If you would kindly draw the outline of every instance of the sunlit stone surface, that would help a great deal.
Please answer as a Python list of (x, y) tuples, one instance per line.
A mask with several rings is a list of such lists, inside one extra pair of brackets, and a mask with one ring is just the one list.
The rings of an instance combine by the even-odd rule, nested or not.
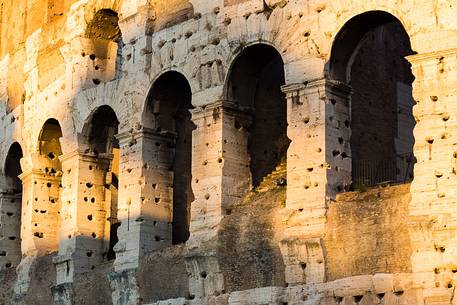
[(320, 0), (0, 0), (0, 304), (31, 305), (217, 305), (372, 305), (456, 305), (457, 261), (457, 6), (456, 1)]

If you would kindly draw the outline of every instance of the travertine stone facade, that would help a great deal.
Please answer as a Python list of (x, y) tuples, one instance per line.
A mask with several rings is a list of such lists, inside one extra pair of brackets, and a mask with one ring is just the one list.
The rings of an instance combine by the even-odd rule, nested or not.
[(213, 305), (305, 305), (398, 305), (456, 305), (457, 263), (456, 217), (457, 151), (455, 138), (457, 86), (457, 4), (453, 1), (377, 0), (0, 0), (0, 304)]

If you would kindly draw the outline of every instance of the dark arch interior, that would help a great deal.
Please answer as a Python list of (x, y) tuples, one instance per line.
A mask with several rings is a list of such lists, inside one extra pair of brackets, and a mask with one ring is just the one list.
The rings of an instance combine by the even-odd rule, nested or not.
[(258, 186), (266, 175), (272, 172), (281, 160), (285, 157), (289, 142), (287, 135), (287, 115), (286, 100), (280, 86), (285, 85), (284, 64), (280, 55), (273, 47), (262, 44), (258, 44), (245, 49), (234, 63), (229, 77), (227, 91), (227, 99), (252, 115), (252, 123), (249, 129), (248, 149), (250, 157), (250, 167), (253, 187)]
[(22, 173), (20, 161), (23, 156), (23, 152), (19, 143), (15, 142), (10, 147), (6, 158), (4, 170), (5, 178), (5, 184), (1, 191), (2, 193), (2, 204), (1, 208), (2, 218), (2, 234), (5, 238), (0, 251), (0, 260), (3, 266), (7, 268), (16, 267), (21, 258), (21, 241), (20, 237), (22, 208), (22, 183), (18, 176)]
[[(88, 119), (83, 129), (83, 140), (86, 147), (85, 152), (92, 155), (102, 157), (107, 157), (112, 156), (111, 165), (105, 174), (110, 176), (111, 183), (109, 185), (109, 189), (111, 193), (110, 216), (109, 220), (110, 224), (110, 233), (108, 251), (105, 256), (109, 260), (115, 259), (115, 254), (114, 247), (118, 240), (117, 231), (120, 225), (118, 217), (118, 186), (119, 169), (118, 165), (119, 155), (119, 144), (115, 136), (118, 132), (118, 127), (119, 123), (116, 114), (110, 106), (104, 105), (97, 108)], [(102, 165), (100, 168), (104, 168)]]
[(91, 116), (83, 129), (83, 134), (86, 146), (86, 153), (92, 153), (96, 155), (107, 153), (111, 155), (113, 148), (119, 148), (118, 142), (115, 137), (118, 132), (118, 123), (117, 117), (113, 109), (107, 105), (103, 105), (98, 108)]
[(89, 23), (86, 29), (86, 37), (96, 39), (100, 39), (113, 41), (117, 41), (121, 37), (121, 33), (118, 24), (119, 19), (117, 13), (112, 10), (108, 9), (101, 9), (95, 13), (94, 17)]
[(109, 9), (101, 9), (95, 13), (94, 17), (89, 23), (86, 29), (85, 36), (93, 40), (98, 57), (107, 58), (107, 54), (106, 42), (110, 41), (118, 44), (118, 46), (115, 66), (116, 74), (115, 78), (119, 78), (123, 61), (122, 56), (122, 49), (124, 45), (120, 28), (118, 24), (119, 20), (118, 13)]
[(192, 131), (196, 128), (191, 119), (190, 109), (192, 109), (191, 100), (192, 94), (190, 86), (186, 78), (181, 74), (177, 72), (167, 72), (157, 79), (152, 88), (148, 97), (148, 102), (146, 107), (147, 121), (153, 124), (152, 128), (157, 131), (162, 132), (169, 132), (175, 134), (176, 138), (175, 146), (172, 150), (173, 158), (173, 213), (172, 240), (173, 244), (177, 244), (185, 242), (189, 237), (190, 211), (190, 205), (194, 198), (191, 185), (192, 137)]
[(61, 165), (58, 158), (62, 153), (60, 142), (60, 138), (62, 137), (62, 133), (60, 125), (58, 121), (54, 119), (50, 119), (45, 122), (42, 128), (41, 133), (39, 139), (39, 150), (41, 155), (49, 159), (51, 167), (46, 167), (46, 169), (49, 173), (54, 174), (61, 169)]
[(14, 193), (14, 194), (18, 193), (22, 193), (22, 183), (18, 176), (22, 173), (20, 162), (20, 160), (23, 156), (21, 146), (16, 142), (11, 145), (11, 146), (8, 152), (5, 165), (5, 175), (7, 180), (8, 188), (8, 192)]
[(415, 122), (412, 112), (414, 101), (412, 95), (412, 83), (414, 79), (410, 65), (405, 56), (413, 54), (408, 35), (400, 22), (393, 16), (384, 12), (375, 11), (362, 14), (349, 21), (337, 36), (332, 51), (332, 58), (330, 64), (330, 74), (331, 78), (345, 82), (351, 86), (352, 92), (350, 99), (351, 119), (350, 123), (351, 131), (351, 147), (353, 187), (374, 185), (384, 182), (404, 183), (412, 180), (414, 163), (413, 148), (414, 141), (413, 130)]

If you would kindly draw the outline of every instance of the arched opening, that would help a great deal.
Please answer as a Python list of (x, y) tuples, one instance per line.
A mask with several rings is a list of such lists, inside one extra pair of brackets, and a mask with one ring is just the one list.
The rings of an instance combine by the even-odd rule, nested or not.
[[(185, 242), (189, 237), (190, 211), (190, 205), (194, 198), (191, 186), (192, 146), (192, 132), (195, 128), (191, 118), (190, 108), (192, 109), (191, 99), (192, 95), (190, 86), (185, 77), (181, 74), (177, 72), (171, 71), (160, 76), (153, 85), (148, 96), (145, 115), (145, 124), (157, 133), (163, 134), (168, 136), (164, 143), (158, 141), (154, 144), (167, 152), (170, 159), (163, 164), (167, 163), (172, 172), (172, 202), (168, 203), (172, 212), (172, 243), (177, 244)], [(154, 201), (158, 201), (160, 197), (167, 197), (156, 193)]]
[(1, 242), (0, 251), (0, 270), (2, 267), (9, 268), (16, 267), (19, 263), (21, 259), (21, 241), (20, 236), (21, 218), (22, 196), (22, 183), (18, 176), (22, 173), (20, 160), (23, 156), (22, 150), (20, 144), (16, 142), (11, 145), (8, 152), (4, 168), (4, 175), (5, 181), (0, 194), (0, 235), (4, 237)]
[(349, 85), (351, 89), (349, 109), (350, 143), (352, 163), (352, 187), (371, 186), (384, 182), (397, 183), (404, 183), (412, 180), (415, 160), (413, 153), (414, 138), (413, 133), (415, 122), (412, 112), (414, 101), (412, 95), (412, 83), (414, 79), (409, 62), (404, 57), (413, 54), (408, 35), (399, 20), (386, 12), (376, 11), (371, 11), (355, 17), (348, 22), (337, 35), (333, 46), (329, 73), (331, 79), (340, 81)]
[[(92, 231), (91, 236), (104, 239), (103, 249), (85, 249), (88, 251), (96, 251), (110, 261), (115, 258), (115, 253), (113, 249), (118, 240), (117, 231), (120, 224), (118, 217), (118, 206), (119, 148), (119, 144), (115, 136), (118, 132), (118, 127), (119, 123), (116, 114), (110, 106), (104, 105), (97, 108), (86, 121), (81, 135), (82, 143), (86, 157), (82, 166), (89, 174), (80, 177), (81, 184), (85, 185), (84, 193), (85, 195), (84, 199), (93, 204), (86, 210), (87, 214), (86, 221), (88, 226), (92, 226)], [(102, 210), (105, 217), (98, 215)]]
[[(57, 250), (59, 242), (60, 218), (60, 194), (62, 170), (61, 163), (59, 158), (62, 154), (60, 140), (62, 133), (60, 125), (58, 121), (54, 119), (48, 119), (43, 126), (39, 136), (39, 155), (34, 164), (35, 169), (39, 169), (42, 174), (38, 174), (32, 173), (31, 180), (27, 179), (23, 181), (27, 186), (24, 193), (28, 195), (27, 202), (33, 204), (31, 229), (33, 236), (35, 247), (39, 250), (50, 252)], [(23, 248), (27, 248), (26, 244)]]
[(89, 56), (90, 60), (92, 61), (94, 70), (93, 82), (96, 86), (101, 81), (108, 81), (120, 78), (121, 71), (123, 60), (122, 53), (122, 49), (124, 45), (121, 32), (118, 23), (119, 19), (118, 15), (115, 11), (108, 9), (101, 9), (95, 13), (94, 17), (89, 23), (86, 29), (85, 35), (91, 42), (89, 49), (83, 52), (83, 56)]
[(290, 141), (287, 136), (287, 108), (285, 96), (281, 90), (281, 86), (285, 84), (284, 64), (280, 54), (272, 47), (262, 43), (246, 48), (238, 57), (233, 64), (230, 73), (226, 90), (227, 100), (243, 111), (248, 113), (251, 119), (251, 124), (248, 130), (248, 151), (250, 158), (250, 169), (253, 187), (258, 186), (266, 175), (272, 172), (280, 162), (285, 160), (287, 150)]
[(22, 171), (21, 169), (20, 160), (23, 156), (22, 149), (19, 143), (15, 142), (11, 146), (8, 152), (5, 164), (5, 175), (7, 179), (7, 192), (11, 194), (22, 194), (22, 183), (19, 177)]

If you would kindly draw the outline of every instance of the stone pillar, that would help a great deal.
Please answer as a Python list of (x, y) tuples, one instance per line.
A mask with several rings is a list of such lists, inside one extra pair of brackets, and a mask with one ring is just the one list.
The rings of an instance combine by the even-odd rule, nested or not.
[(120, 150), (119, 203), (118, 217), (121, 222), (118, 232), (119, 241), (115, 248), (117, 256), (115, 266), (117, 271), (137, 268), (141, 257), (145, 254), (171, 245), (172, 241), (172, 222), (173, 174), (172, 169), (175, 135), (170, 133), (156, 131), (148, 128), (119, 134)]
[(116, 252), (115, 271), (109, 275), (114, 304), (138, 304), (140, 297), (136, 277), (136, 270), (140, 267), (141, 259), (147, 253), (172, 245), (173, 193), (173, 159), (176, 134), (162, 132), (144, 127), (140, 129), (121, 133), (117, 136), (120, 144), (118, 217), (121, 224), (118, 230), (119, 241), (114, 248)]
[(350, 88), (342, 84), (323, 79), (319, 79), (303, 84), (293, 84), (284, 86), (282, 90), (286, 93), (288, 113), (288, 136), (291, 141), (287, 156), (287, 194), (285, 216), (287, 227), (280, 245), (286, 267), (286, 282), (291, 285), (306, 283), (321, 283), (325, 281), (325, 266), (323, 244), (323, 238), (325, 234), (326, 212), (328, 202), (335, 198), (337, 192), (344, 191), (350, 185), (351, 177), (351, 165), (349, 141), (350, 137), (349, 98)]
[(23, 172), (19, 177), (23, 183), (22, 208), (22, 226), (21, 231), (22, 247), (22, 255), (43, 255), (57, 250), (59, 241), (60, 213), (61, 204), (60, 201), (61, 173), (56, 164), (56, 160), (50, 160), (46, 157), (38, 155), (33, 156), (34, 164), (42, 166), (39, 168), (31, 168)]
[(110, 235), (109, 228), (111, 197), (110, 185), (111, 181), (111, 161), (113, 157), (109, 154), (91, 155), (77, 151), (60, 156), (63, 171), (61, 199), (62, 203), (59, 254), (54, 260), (57, 270), (57, 284), (72, 282), (75, 274), (86, 272), (92, 269), (106, 258), (109, 246), (109, 239)]
[(16, 194), (8, 190), (0, 193), (0, 271), (7, 268), (13, 268), (17, 267), (21, 260), (21, 241), (20, 237), (21, 217), (22, 194)]
[(412, 252), (411, 260), (413, 272), (424, 274), (439, 287), (446, 286), (445, 278), (452, 278), (455, 271), (455, 258), (457, 254), (457, 224), (455, 220), (455, 214), (457, 210), (457, 151), (454, 132), (457, 127), (457, 106), (455, 102), (457, 98), (456, 84), (457, 72), (453, 67), (457, 64), (457, 49), (451, 49), (422, 54), (412, 55), (407, 57), (411, 64), (415, 80), (413, 84), (413, 95), (417, 103), (413, 111), (416, 122), (414, 133), (415, 139), (414, 152), (417, 162), (414, 168), (414, 177), (411, 187), (410, 217), (409, 222)]
[(22, 259), (17, 269), (17, 277), (14, 288), (14, 298), (18, 304), (23, 304), (31, 283), (33, 273), (38, 271), (35, 270), (37, 258), (51, 253), (57, 251), (59, 242), (60, 214), (61, 205), (60, 200), (61, 177), (62, 173), (57, 159), (54, 155), (44, 156), (37, 154), (31, 156), (33, 167), (26, 168), (24, 163), (21, 164), (23, 172), (19, 177), (23, 182), (22, 205), (21, 232), (21, 243)]
[(192, 172), (192, 187), (196, 200), (192, 203), (191, 210), (190, 238), (187, 244), (188, 250), (187, 261), (188, 271), (190, 275), (190, 292), (194, 297), (202, 298), (208, 295), (219, 295), (224, 288), (223, 278), (216, 255), (216, 250), (219, 228), (222, 218), (230, 212), (233, 205), (241, 200), (251, 188), (251, 179), (249, 165), (250, 160), (247, 147), (248, 135), (248, 128), (251, 122), (251, 114), (241, 111), (229, 103), (221, 101), (193, 111), (193, 119), (196, 129), (193, 133)]

